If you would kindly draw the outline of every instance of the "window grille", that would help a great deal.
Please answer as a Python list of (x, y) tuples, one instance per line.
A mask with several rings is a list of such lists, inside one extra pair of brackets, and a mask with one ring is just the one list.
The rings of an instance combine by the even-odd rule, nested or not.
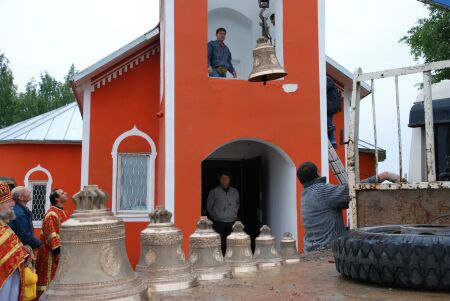
[(32, 194), (31, 209), (31, 210), (33, 214), (33, 221), (42, 221), (45, 214), (46, 209), (47, 195), (47, 182), (30, 182), (30, 190)]
[(150, 154), (142, 153), (132, 153), (130, 154), (119, 154), (118, 179), (119, 184), (118, 187), (118, 211), (128, 211), (126, 212), (134, 211), (139, 212), (148, 211), (150, 196), (150, 191), (149, 187), (150, 181), (149, 174), (150, 176)]

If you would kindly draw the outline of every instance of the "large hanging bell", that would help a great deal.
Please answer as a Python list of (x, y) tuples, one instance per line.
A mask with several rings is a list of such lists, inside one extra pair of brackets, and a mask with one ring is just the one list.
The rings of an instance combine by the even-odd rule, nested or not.
[(149, 296), (145, 295), (146, 285), (135, 274), (128, 260), (124, 241), (125, 231), (123, 222), (112, 214), (111, 210), (106, 208), (107, 195), (95, 185), (88, 185), (72, 197), (77, 207), (69, 219), (61, 225), (60, 231), (61, 239), (61, 251), (59, 264), (54, 278), (40, 300), (126, 300), (148, 300)]
[(261, 37), (257, 41), (257, 45), (253, 52), (254, 59), (253, 62), (253, 67), (252, 71), (249, 76), (248, 81), (255, 82), (263, 82), (264, 84), (268, 81), (275, 80), (283, 77), (287, 75), (287, 73), (284, 68), (280, 64), (275, 53), (275, 48), (268, 42), (267, 38)]
[(221, 250), (221, 242), (220, 235), (212, 229), (212, 223), (206, 216), (202, 216), (197, 223), (195, 232), (190, 237), (190, 255), (189, 260), (197, 276), (198, 280), (217, 280), (231, 277), (231, 269), (225, 262)]
[(293, 238), (291, 233), (287, 232), (285, 233), (284, 233), (283, 237), (280, 243), (280, 254), (285, 264), (288, 264), (297, 263), (300, 261), (298, 253), (296, 246), (296, 242)]
[(141, 232), (141, 249), (139, 262), (136, 268), (136, 272), (141, 279), (148, 285), (148, 295), (153, 291), (170, 291), (190, 288), (197, 285), (197, 280), (189, 263), (186, 259), (182, 247), (182, 242), (183, 236), (181, 230), (176, 227), (171, 221), (172, 213), (162, 207), (158, 207), (149, 214), (150, 220), (148, 227)]
[(256, 238), (255, 243), (255, 251), (254, 258), (257, 262), (260, 269), (273, 267), (282, 265), (282, 260), (278, 253), (276, 249), (276, 241), (274, 236), (272, 236), (270, 227), (263, 225), (260, 230), (260, 235)]
[(236, 221), (233, 226), (233, 231), (227, 238), (227, 248), (226, 252), (225, 257), (226, 262), (231, 266), (233, 273), (240, 273), (257, 271), (257, 266), (256, 262), (253, 258), (253, 255), (251, 249), (251, 240), (249, 235), (244, 232), (244, 225), (240, 221)]

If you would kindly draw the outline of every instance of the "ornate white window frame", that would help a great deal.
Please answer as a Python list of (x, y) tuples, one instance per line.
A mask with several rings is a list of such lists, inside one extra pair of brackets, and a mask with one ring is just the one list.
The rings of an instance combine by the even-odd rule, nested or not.
[[(134, 126), (131, 130), (125, 132), (118, 136), (114, 142), (111, 153), (113, 162), (112, 183), (112, 213), (126, 221), (149, 221), (148, 213), (154, 208), (155, 186), (155, 160), (157, 155), (156, 146), (154, 142), (149, 135)], [(149, 183), (148, 191), (149, 189), (148, 212), (140, 212), (138, 213), (134, 212), (119, 212), (118, 207), (118, 188), (117, 184), (118, 176), (118, 156), (119, 158), (118, 150), (120, 143), (125, 139), (133, 136), (140, 137), (147, 141), (151, 149), (150, 158), (149, 179)]]
[[(46, 194), (45, 211), (47, 211), (50, 207), (50, 203), (49, 196), (51, 191), (52, 183), (53, 182), (51, 173), (45, 168), (38, 164), (37, 166), (29, 170), (26, 174), (24, 180), (25, 187), (31, 190), (31, 186), (30, 183), (35, 182), (37, 181), (30, 181), (29, 178), (34, 172), (40, 171), (46, 174), (47, 176), (47, 181), (41, 181), (41, 180), (37, 182), (46, 182), (47, 187), (46, 188)], [(37, 228), (41, 228), (42, 226), (42, 221), (33, 221), (33, 226)], [(27, 205), (27, 207), (31, 210), (32, 210), (32, 206), (33, 200), (31, 200)]]

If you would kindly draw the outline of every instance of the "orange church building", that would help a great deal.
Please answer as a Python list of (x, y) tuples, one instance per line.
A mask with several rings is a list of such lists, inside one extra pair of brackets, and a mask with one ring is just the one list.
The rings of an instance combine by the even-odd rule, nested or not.
[[(11, 149), (28, 149), (31, 165), (41, 162), (40, 166), (65, 165), (65, 174), (53, 174), (53, 187), (58, 184), (72, 194), (83, 185), (96, 184), (109, 195), (109, 203), (114, 213), (125, 221), (127, 250), (131, 263), (136, 265), (139, 254), (139, 233), (149, 223), (148, 213), (157, 205), (163, 205), (174, 213), (175, 224), (183, 230), (186, 252), (188, 237), (194, 230), (199, 216), (206, 213), (206, 198), (209, 190), (218, 185), (218, 172), (226, 169), (232, 173), (232, 185), (239, 190), (241, 202), (239, 217), (252, 237), (257, 236), (261, 225), (268, 224), (278, 239), (285, 232), (292, 232), (302, 250), (303, 230), (300, 213), (301, 186), (296, 179), (296, 167), (304, 161), (312, 161), (321, 166), (322, 175), (329, 176), (327, 147), (326, 96), (326, 74), (334, 79), (342, 93), (343, 110), (335, 116), (336, 140), (345, 142), (348, 125), (352, 74), (324, 53), (324, 1), (271, 0), (267, 13), (276, 15), (276, 24), (269, 27), (275, 46), (277, 57), (289, 74), (283, 78), (263, 84), (246, 81), (253, 64), (252, 51), (260, 34), (258, 1), (218, 0), (161, 0), (159, 26), (77, 74), (72, 84), (82, 118), (82, 136), (78, 143), (67, 144), (36, 143), (2, 142), (0, 129), (0, 155), (7, 153), (14, 159)], [(207, 69), (207, 42), (214, 39), (217, 27), (227, 28), (226, 43), (232, 52), (237, 78), (210, 78)], [(374, 169), (370, 147), (365, 147), (361, 163), (370, 174)], [(16, 169), (12, 165), (0, 173), (21, 179), (26, 168)], [(51, 156), (39, 153), (38, 149), (51, 147), (58, 153)], [(346, 144), (340, 144), (337, 151), (345, 162)], [(363, 97), (371, 93), (365, 85), (362, 90)]]

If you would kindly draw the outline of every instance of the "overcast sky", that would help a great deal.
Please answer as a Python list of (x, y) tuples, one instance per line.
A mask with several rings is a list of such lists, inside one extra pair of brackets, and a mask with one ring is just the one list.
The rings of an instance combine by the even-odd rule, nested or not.
[[(128, 1), (106, 0), (82, 0), (72, 1), (50, 0), (0, 0), (0, 51), (8, 58), (15, 77), (15, 82), (21, 91), (30, 77), (39, 78), (40, 72), (47, 71), (58, 79), (62, 79), (73, 62), (80, 71), (151, 29), (158, 23), (159, 13), (159, 0), (138, 0)], [(409, 47), (397, 42), (417, 20), (427, 15), (427, 11), (423, 4), (415, 0), (326, 0), (326, 53), (352, 72), (359, 66), (366, 72), (411, 65), (416, 64), (409, 53)], [(379, 145), (387, 150), (388, 159), (380, 168), (396, 171), (398, 163), (396, 140), (395, 97), (393, 81), (384, 80), (376, 85), (377, 116)], [(410, 107), (418, 92), (414, 85), (422, 79), (417, 76), (410, 76), (400, 80), (402, 109), (404, 161), (409, 157), (410, 132), (406, 126)], [(370, 105), (371, 99), (363, 100), (361, 138), (373, 142)]]

